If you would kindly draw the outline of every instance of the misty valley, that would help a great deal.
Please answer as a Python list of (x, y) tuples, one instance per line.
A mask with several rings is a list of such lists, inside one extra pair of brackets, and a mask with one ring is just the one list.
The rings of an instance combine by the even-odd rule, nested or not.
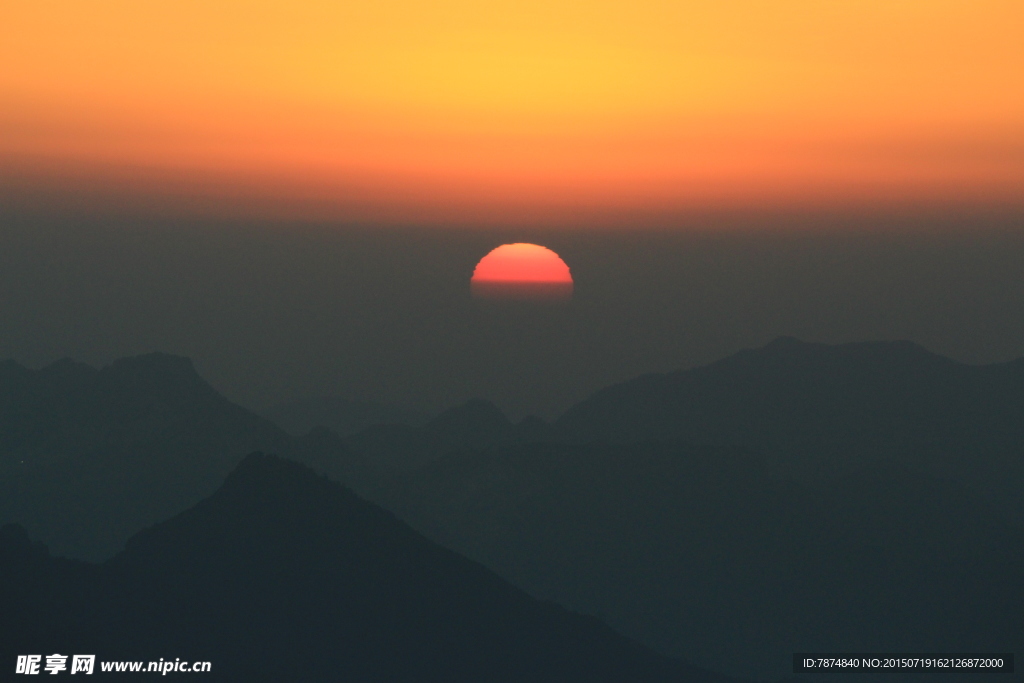
[[(188, 359), (161, 353), (125, 358), (99, 369), (67, 359), (34, 371), (12, 361), (0, 362), (0, 631), (6, 677), (17, 654), (91, 652), (108, 659), (190, 658), (214, 663), (205, 681), (778, 681), (792, 678), (793, 652), (1024, 652), (1024, 360), (972, 367), (904, 341), (825, 345), (784, 338), (695, 369), (647, 375), (600, 390), (550, 422), (532, 416), (514, 423), (489, 401), (474, 400), (436, 415), (338, 398), (295, 402), (256, 413), (231, 402), (200, 377)], [(970, 681), (980, 674), (914, 672), (880, 674), (812, 673), (799, 680)]]

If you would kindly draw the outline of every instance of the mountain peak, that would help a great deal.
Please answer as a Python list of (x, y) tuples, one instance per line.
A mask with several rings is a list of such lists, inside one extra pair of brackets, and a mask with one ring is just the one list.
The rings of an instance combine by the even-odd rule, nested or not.
[(216, 661), (225, 680), (333, 680), (340, 668), (355, 680), (525, 681), (529, 680), (592, 681), (724, 681), (720, 677), (650, 652), (596, 621), (531, 598), (480, 565), (432, 543), (392, 515), (302, 465), (256, 451), (245, 457), (218, 491), (198, 505), (134, 536), (123, 552), (101, 568), (116, 594), (103, 598), (105, 608), (120, 615), (103, 625), (113, 630), (110, 639), (120, 643), (160, 643), (166, 649)]
[(224, 486), (259, 486), (280, 484), (287, 481), (302, 480), (310, 481), (322, 479), (313, 470), (295, 461), (259, 451), (254, 451), (244, 457), (224, 482)]
[(485, 399), (473, 399), (463, 404), (447, 410), (429, 422), (426, 427), (426, 431), (437, 435), (448, 441), (469, 446), (490, 445), (507, 437), (514, 429), (512, 424), (497, 406)]
[(924, 443), (949, 427), (948, 415), (964, 413), (968, 401), (990, 400), (974, 386), (982, 377), (962, 364), (937, 355), (910, 341), (873, 341), (831, 345), (782, 336), (758, 349), (747, 349), (703, 367), (663, 374), (649, 375), (602, 390), (571, 409), (556, 422), (556, 432), (568, 440), (606, 440), (618, 443), (647, 439), (738, 445), (760, 449), (780, 448), (788, 458), (797, 451), (794, 444), (806, 444), (807, 453), (815, 451), (810, 442), (827, 432), (852, 451), (866, 452), (900, 432), (904, 439), (911, 427)]
[[(289, 438), (269, 422), (228, 401), (198, 375), (190, 359), (160, 352), (118, 360), (100, 370), (66, 359), (39, 370), (0, 370), (0, 464), (7, 468), (0, 482), (3, 521), (27, 521), (27, 528), (52, 548), (55, 555), (97, 559), (108, 557), (135, 531), (194, 503), (213, 490), (242, 456), (255, 450), (288, 451)], [(76, 473), (89, 471), (88, 486)]]
[(147, 354), (119, 359), (100, 371), (101, 380), (108, 385), (118, 386), (124, 390), (141, 391), (151, 396), (159, 396), (166, 400), (188, 403), (200, 397), (207, 399), (220, 395), (197, 372), (190, 358), (159, 352)]

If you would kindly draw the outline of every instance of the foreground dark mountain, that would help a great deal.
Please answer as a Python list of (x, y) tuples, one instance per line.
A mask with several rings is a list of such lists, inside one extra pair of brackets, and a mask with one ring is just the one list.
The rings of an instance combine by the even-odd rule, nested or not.
[(120, 360), (100, 370), (66, 360), (34, 372), (9, 361), (0, 363), (0, 522), (19, 522), (59, 554), (95, 559), (110, 557), (135, 531), (181, 511), (211, 493), (245, 454), (256, 449), (287, 451), (291, 439), (273, 424), (226, 400), (197, 375), (189, 360), (161, 353)]
[(876, 342), (829, 346), (782, 338), (760, 349), (744, 351), (705, 367), (671, 373), (645, 376), (601, 391), (568, 411), (554, 426), (553, 438), (559, 441), (625, 443), (665, 440), (724, 446), (743, 446), (763, 453), (773, 472), (807, 481), (820, 481), (867, 466), (888, 465), (961, 481), (1000, 504), (1019, 521), (1024, 521), (1024, 359), (996, 365), (967, 366), (939, 356), (909, 342)]
[(530, 598), (480, 566), (425, 540), (389, 514), (296, 463), (257, 454), (247, 457), (214, 495), (193, 508), (132, 538), (123, 552), (101, 566), (50, 558), (15, 526), (0, 530), (0, 640), (4, 647), (3, 668), (13, 670), (14, 653), (95, 653), (99, 659), (155, 660), (164, 657), (211, 661), (214, 669), (203, 680), (238, 681), (368, 681), (521, 682), (721, 681), (725, 679), (655, 654), (615, 633), (600, 622)]

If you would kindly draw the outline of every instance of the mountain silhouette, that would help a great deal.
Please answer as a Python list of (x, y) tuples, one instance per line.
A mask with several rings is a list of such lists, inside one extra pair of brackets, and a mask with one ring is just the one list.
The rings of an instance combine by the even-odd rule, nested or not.
[[(598, 392), (528, 440), (521, 429), (491, 428), (492, 439), (464, 440), (446, 453), (442, 450), (367, 493), (431, 538), (485, 564), (531, 593), (585, 612), (603, 614), (616, 628), (658, 649), (742, 676), (777, 677), (788, 665), (778, 652), (956, 648), (1024, 645), (1024, 629), (1013, 610), (1024, 603), (1016, 577), (1024, 575), (1019, 507), (1024, 433), (1024, 361), (976, 367), (960, 364), (904, 342), (825, 346), (784, 337), (760, 349), (745, 351), (701, 369), (644, 377)], [(927, 595), (956, 594), (939, 610)]]
[(210, 494), (245, 454), (256, 449), (286, 451), (291, 439), (276, 426), (225, 399), (197, 374), (187, 358), (156, 353), (119, 360), (100, 370), (65, 359), (39, 370), (30, 370), (10, 361), (0, 363), (0, 522), (19, 522), (59, 554), (94, 559), (109, 557), (136, 531), (178, 512)]
[(569, 410), (553, 426), (553, 440), (581, 443), (592, 442), (625, 443), (656, 440), (745, 447), (762, 452), (774, 472), (806, 481), (820, 481), (872, 465), (888, 465), (961, 481), (1002, 505), (1016, 520), (1024, 522), (1024, 464), (1020, 444), (1024, 443), (1024, 359), (986, 366), (969, 366), (941, 357), (909, 342), (877, 342), (830, 345), (806, 343), (785, 336), (757, 350), (746, 350), (712, 364), (690, 370), (645, 376), (602, 390)]
[(493, 681), (722, 682), (731, 680), (653, 653), (595, 620), (531, 598), (482, 567), (425, 539), (389, 514), (298, 463), (254, 453), (243, 460), (211, 498), (132, 537), (124, 551), (102, 565), (50, 558), (43, 547), (31, 543), (23, 530), (9, 526), (0, 531), (0, 625), (5, 651), (95, 653), (99, 659), (155, 660), (159, 657), (211, 661), (212, 673), (203, 677), (219, 681)]
[(158, 354), (125, 359), (99, 370), (66, 360), (36, 371), (0, 362), (0, 522), (21, 522), (29, 533), (5, 535), (23, 581), (46, 607), (5, 634), (86, 633), (99, 648), (136, 642), (115, 628), (88, 621), (84, 604), (119, 603), (108, 577), (132, 554), (102, 566), (49, 557), (26, 539), (40, 539), (57, 554), (99, 561), (111, 557), (133, 533), (194, 506), (212, 493), (248, 451), (276, 451), (324, 473), (399, 516), (430, 540), (471, 558), (535, 596), (599, 618), (644, 646), (734, 675), (773, 679), (785, 674), (793, 651), (1021, 649), (1021, 514), (1024, 429), (1024, 360), (986, 366), (965, 366), (904, 342), (825, 346), (785, 338), (693, 370), (646, 376), (598, 392), (551, 425), (533, 417), (513, 425), (496, 406), (478, 399), (453, 408), (422, 425), (376, 425), (344, 438), (322, 425), (296, 437), (225, 399), (198, 376), (187, 359)]
[[(1024, 530), (958, 483), (903, 470), (875, 466), (816, 486), (776, 479), (757, 455), (743, 449), (670, 443), (627, 445), (531, 444), (448, 455), (429, 467), (392, 481), (392, 488), (381, 493), (381, 502), (430, 538), (479, 561), (532, 594), (605, 619), (614, 628), (661, 651), (734, 675), (765, 679), (783, 676), (790, 666), (785, 652), (1020, 651), (1024, 643), (1024, 582)], [(926, 680), (913, 671), (911, 680)]]

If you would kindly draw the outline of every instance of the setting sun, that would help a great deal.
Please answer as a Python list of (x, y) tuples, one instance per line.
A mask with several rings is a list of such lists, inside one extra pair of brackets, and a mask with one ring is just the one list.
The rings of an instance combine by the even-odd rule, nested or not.
[(543, 300), (565, 301), (572, 297), (573, 281), (568, 266), (554, 251), (538, 245), (525, 243), (514, 243), (500, 246), (488, 253), (476, 266), (471, 281), (473, 295), (478, 298), (491, 299)]

